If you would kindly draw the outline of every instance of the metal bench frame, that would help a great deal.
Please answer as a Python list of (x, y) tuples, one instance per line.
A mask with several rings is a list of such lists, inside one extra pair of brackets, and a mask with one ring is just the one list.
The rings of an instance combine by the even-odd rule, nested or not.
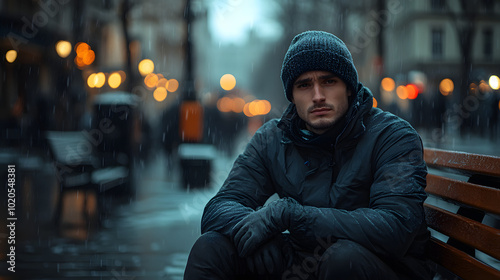
[(83, 209), (83, 214), (86, 221), (90, 221), (87, 210), (87, 192), (91, 191), (95, 193), (97, 200), (97, 212), (99, 223), (102, 214), (104, 213), (104, 208), (102, 196), (104, 192), (114, 187), (128, 183), (129, 177), (129, 169), (124, 166), (101, 167), (94, 145), (86, 137), (83, 131), (46, 131), (45, 135), (56, 172), (57, 179), (59, 184), (59, 194), (56, 208), (54, 214), (54, 221), (56, 225), (60, 225), (64, 201), (64, 196), (70, 191), (81, 191), (85, 193)]

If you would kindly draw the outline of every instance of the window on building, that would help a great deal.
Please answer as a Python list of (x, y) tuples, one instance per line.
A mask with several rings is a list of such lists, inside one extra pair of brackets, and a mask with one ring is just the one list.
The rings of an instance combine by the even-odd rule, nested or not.
[(492, 28), (487, 28), (483, 30), (483, 54), (485, 58), (491, 58), (493, 54), (493, 32)]
[(440, 28), (433, 28), (431, 32), (432, 56), (434, 58), (442, 58), (443, 56), (443, 45), (444, 33), (442, 29)]
[(445, 9), (446, 8), (446, 4), (445, 0), (430, 0), (431, 2), (431, 6), (432, 10), (436, 10), (440, 11)]

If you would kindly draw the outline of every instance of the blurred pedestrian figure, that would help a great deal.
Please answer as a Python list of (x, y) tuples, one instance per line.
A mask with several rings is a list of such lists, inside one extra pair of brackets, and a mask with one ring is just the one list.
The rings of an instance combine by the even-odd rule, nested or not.
[[(293, 39), (284, 59), (281, 75), (286, 97), (291, 102), (280, 120), (272, 120), (264, 124), (253, 137), (243, 153), (236, 159), (233, 168), (221, 189), (206, 205), (201, 224), (203, 234), (192, 247), (185, 273), (185, 279), (301, 279), (431, 279), (424, 257), (424, 247), (429, 237), (422, 204), (426, 197), (424, 190), (427, 174), (420, 137), (407, 122), (392, 114), (373, 107), (373, 94), (358, 81), (358, 75), (347, 47), (339, 38), (326, 32), (309, 31), (298, 35)], [(275, 192), (280, 197), (276, 200), (265, 203)]]

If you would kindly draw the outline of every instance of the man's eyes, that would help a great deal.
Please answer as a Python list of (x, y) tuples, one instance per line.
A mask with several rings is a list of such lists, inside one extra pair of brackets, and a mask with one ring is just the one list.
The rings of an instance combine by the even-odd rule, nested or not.
[[(332, 78), (328, 78), (321, 81), (322, 84), (325, 84), (330, 85), (334, 84), (338, 82), (338, 78), (334, 78), (336, 77)], [(313, 83), (311, 82), (305, 82), (301, 83), (298, 83), (296, 86), (296, 88), (302, 88), (302, 89), (306, 88), (311, 87)]]

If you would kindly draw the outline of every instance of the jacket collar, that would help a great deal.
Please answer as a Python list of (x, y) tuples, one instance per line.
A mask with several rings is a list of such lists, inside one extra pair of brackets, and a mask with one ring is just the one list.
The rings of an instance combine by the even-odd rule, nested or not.
[[(373, 105), (373, 96), (370, 90), (360, 83), (358, 83), (357, 93), (350, 106), (346, 114), (346, 120), (345, 125), (335, 142), (335, 146), (347, 146), (362, 135), (366, 129), (363, 120), (363, 116), (369, 112)], [(293, 143), (292, 138), (289, 134), (291, 130), (290, 128), (294, 123), (295, 118), (299, 118), (294, 104), (291, 102), (284, 112), (277, 126), (284, 131), (282, 143)]]

